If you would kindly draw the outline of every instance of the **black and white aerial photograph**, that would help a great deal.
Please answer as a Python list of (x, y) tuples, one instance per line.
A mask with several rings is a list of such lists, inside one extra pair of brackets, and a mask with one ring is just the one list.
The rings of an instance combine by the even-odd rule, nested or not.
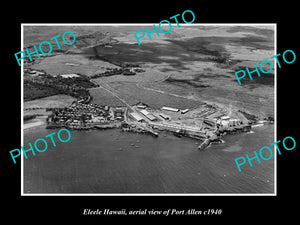
[[(275, 141), (276, 124), (275, 103), (276, 98), (275, 71), (259, 76), (252, 72), (252, 79), (247, 75), (238, 83), (235, 72), (241, 70), (255, 71), (254, 63), (258, 66), (262, 60), (270, 60), (275, 68), (276, 60), (269, 58), (276, 54), (276, 24), (202, 24), (198, 23), (177, 25), (173, 23), (170, 33), (154, 32), (147, 34), (145, 28), (152, 32), (154, 22), (145, 24), (22, 24), (23, 49), (31, 53), (22, 59), (22, 128), (24, 149), (29, 149), (29, 142), (33, 145), (38, 138), (44, 138), (47, 142), (47, 150), (43, 152), (27, 152), (27, 160), (22, 154), (22, 195), (50, 195), (54, 194), (69, 195), (83, 195), (88, 194), (105, 195), (273, 195), (276, 191), (276, 162), (274, 157), (268, 160), (253, 159), (250, 166), (248, 160), (238, 167), (235, 160), (248, 154), (250, 158), (264, 146), (268, 146)], [(60, 141), (57, 132), (63, 128), (70, 132), (70, 140), (64, 143)], [(266, 71), (270, 70), (270, 65), (264, 63), (262, 68)], [(44, 142), (39, 142), (37, 148), (45, 149)], [(169, 27), (166, 22), (161, 28), (168, 31)], [(134, 34), (139, 31), (144, 31), (136, 34), (141, 37), (138, 42)], [(52, 142), (48, 135), (55, 132)], [(33, 51), (37, 48), (39, 55)], [(62, 139), (66, 139), (61, 132)]]

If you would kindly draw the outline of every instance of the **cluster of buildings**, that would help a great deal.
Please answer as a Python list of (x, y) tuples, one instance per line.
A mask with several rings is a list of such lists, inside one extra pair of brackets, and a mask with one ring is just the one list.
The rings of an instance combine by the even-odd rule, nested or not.
[(151, 121), (156, 121), (157, 119), (153, 114), (149, 112), (145, 109), (141, 109), (139, 112), (135, 111), (135, 112), (130, 113), (130, 116), (136, 120), (136, 121), (141, 122), (145, 121), (144, 117), (145, 117)]
[[(136, 106), (138, 110), (138, 111), (130, 113), (130, 116), (136, 120), (136, 121), (141, 122), (145, 121), (145, 117), (152, 122), (152, 121), (156, 121), (160, 119), (167, 120), (171, 120), (171, 117), (168, 115), (161, 113), (155, 115), (152, 113), (146, 110), (148, 106), (143, 104), (140, 104)], [(189, 111), (189, 109), (181, 110), (175, 108), (167, 107), (162, 107), (161, 110), (163, 110), (173, 112), (177, 112), (181, 111), (182, 114), (184, 114)], [(160, 118), (157, 118), (158, 117)]]
[[(200, 117), (202, 118), (202, 123), (192, 125), (187, 129), (194, 130), (214, 130), (220, 128), (226, 129), (232, 127), (239, 127), (243, 122), (239, 119), (232, 118), (226, 115), (222, 111), (216, 114), (217, 110), (215, 107), (210, 107), (202, 110), (195, 118), (195, 120)], [(145, 121), (154, 122), (159, 122), (162, 120), (167, 122), (162, 123), (166, 126), (167, 124), (170, 126), (187, 128), (187, 126), (183, 123), (177, 120), (171, 121), (172, 119), (170, 115), (169, 116), (167, 112), (186, 114), (190, 109), (186, 109), (182, 110), (177, 108), (168, 107), (166, 106), (162, 107), (160, 112), (153, 113), (148, 111), (148, 106), (144, 104), (138, 104), (135, 111), (130, 113), (129, 116), (135, 120), (139, 122), (147, 122)], [(166, 114), (162, 113), (166, 110)], [(181, 121), (184, 121), (182, 118)]]
[(103, 77), (104, 76), (122, 75), (136, 75), (136, 73), (139, 73), (144, 72), (146, 71), (139, 66), (139, 65), (130, 64), (126, 64), (124, 65), (123, 65), (119, 68), (106, 68), (106, 71), (102, 73), (94, 74), (91, 78)]
[(163, 110), (173, 112), (181, 112), (181, 114), (184, 114), (188, 112), (190, 110), (188, 109), (180, 110), (180, 109), (169, 107), (167, 107), (165, 106), (160, 109)]
[(113, 115), (114, 116), (110, 118), (110, 120), (115, 121), (115, 120), (118, 121), (122, 121), (126, 118), (124, 118), (126, 109), (123, 107), (118, 107), (116, 108), (111, 108), (111, 111)]
[(227, 128), (241, 125), (241, 123), (242, 123), (240, 119), (237, 119), (231, 118), (228, 116), (223, 116), (218, 119), (213, 119), (214, 122), (219, 126), (224, 127), (222, 128)]
[[(152, 122), (153, 121), (162, 120), (160, 119), (167, 120), (171, 120), (171, 116), (167, 115), (163, 113), (158, 113), (154, 115), (154, 114), (146, 110), (148, 107), (147, 105), (143, 104), (139, 104), (135, 107), (139, 110), (129, 114), (132, 118), (139, 122), (141, 122), (145, 121), (145, 117)], [(181, 114), (184, 114), (188, 112), (190, 110), (188, 109), (180, 110), (180, 109), (168, 107), (165, 106), (160, 109), (162, 110), (172, 112), (181, 112)]]
[(76, 102), (69, 107), (63, 109), (55, 110), (48, 118), (48, 124), (53, 125), (53, 124), (61, 126), (66, 126), (70, 128), (74, 128), (89, 127), (96, 125), (107, 124), (107, 123), (115, 120), (113, 110), (112, 112), (108, 106), (100, 106), (96, 104), (84, 104)]

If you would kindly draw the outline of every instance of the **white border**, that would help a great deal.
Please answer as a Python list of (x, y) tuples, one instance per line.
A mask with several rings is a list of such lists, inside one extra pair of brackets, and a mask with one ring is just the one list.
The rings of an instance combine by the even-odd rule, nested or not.
[[(223, 193), (183, 194), (171, 194), (149, 193), (121, 193), (111, 193), (107, 194), (103, 193), (94, 194), (90, 193), (82, 193), (74, 194), (64, 193), (62, 194), (58, 193), (42, 194), (24, 193), (24, 182), (23, 163), (24, 157), (22, 153), (21, 160), (21, 196), (277, 196), (277, 153), (274, 145), (274, 152), (276, 152), (274, 155), (274, 193), (227, 193), (229, 194)], [(94, 24), (86, 23), (21, 23), (21, 52), (24, 47), (24, 37), (23, 33), (24, 31), (23, 27), (26, 26), (151, 26), (154, 24), (148, 23), (120, 23), (122, 24), (114, 23), (98, 23)], [(180, 26), (274, 26), (274, 54), (277, 54), (277, 23), (225, 23), (227, 24), (219, 23), (207, 23), (203, 24), (195, 23), (190, 24), (180, 24)], [(277, 64), (274, 58), (275, 72), (274, 97), (274, 111), (275, 109), (274, 118), (274, 130), (275, 128), (274, 137), (274, 142), (276, 141), (277, 133)], [(21, 68), (21, 146), (23, 146), (24, 139), (23, 124), (23, 98), (24, 100), (23, 91), (23, 61), (22, 59)]]

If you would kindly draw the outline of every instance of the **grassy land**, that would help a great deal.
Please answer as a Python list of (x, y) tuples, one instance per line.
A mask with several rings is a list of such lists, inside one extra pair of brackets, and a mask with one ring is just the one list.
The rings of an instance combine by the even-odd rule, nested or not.
[(118, 67), (110, 63), (99, 60), (90, 60), (88, 56), (84, 55), (77, 55), (65, 54), (63, 55), (59, 55), (47, 57), (40, 62), (31, 66), (32, 69), (43, 70), (47, 73), (52, 75), (69, 74), (81, 74), (87, 76), (91, 76), (97, 73), (102, 73), (106, 71), (106, 68), (118, 68)]
[[(105, 72), (105, 67), (116, 68), (115, 64), (136, 63), (146, 69), (146, 73), (141, 73), (134, 76), (116, 76), (94, 79), (99, 83), (104, 82), (112, 86), (130, 105), (140, 101), (144, 102), (154, 108), (158, 108), (165, 105), (181, 108), (190, 108), (203, 101), (222, 104), (261, 116), (274, 114), (274, 74), (264, 75), (251, 81), (246, 79), (241, 80), (246, 85), (239, 86), (233, 73), (246, 67), (253, 68), (253, 63), (258, 64), (261, 60), (268, 59), (274, 55), (274, 31), (263, 27), (253, 26), (184, 26), (180, 28), (174, 28), (170, 34), (155, 38), (151, 41), (146, 38), (142, 40), (142, 44), (138, 45), (132, 34), (141, 28), (137, 26), (75, 27), (41, 27), (28, 29), (24, 39), (39, 41), (49, 40), (48, 36), (52, 37), (67, 30), (73, 30), (78, 38), (78, 43), (70, 47), (75, 54), (67, 54), (47, 57), (39, 63), (33, 65), (33, 69), (41, 69), (52, 74), (77, 73), (90, 76), (98, 72)], [(103, 89), (96, 88), (90, 90), (95, 102), (102, 105), (124, 105), (120, 101)], [(112, 38), (120, 41), (119, 43), (113, 42), (111, 49), (99, 45), (96, 51), (89, 46), (101, 43), (111, 43)], [(142, 88), (142, 86), (159, 90), (157, 92)], [(167, 92), (190, 98), (182, 98), (171, 95)], [(99, 56), (97, 61), (95, 54)], [(167, 78), (166, 82), (162, 81)]]
[(124, 103), (107, 91), (105, 89), (101, 88), (94, 88), (89, 90), (92, 97), (93, 97), (92, 102), (93, 103), (95, 103), (99, 105), (118, 106), (126, 106)]
[(177, 96), (170, 95), (166, 93), (162, 93), (145, 89), (141, 87), (138, 87), (136, 84), (132, 83), (118, 82), (120, 83), (116, 82), (115, 83), (111, 83), (110, 86), (117, 90), (117, 93), (130, 104), (132, 105), (137, 103), (140, 102), (146, 103), (148, 105), (152, 108), (157, 109), (162, 107), (165, 106), (173, 107), (181, 109), (189, 108), (193, 108), (199, 106), (202, 102), (186, 99), (188, 98), (175, 97)]
[(247, 112), (260, 117), (260, 118), (264, 118), (270, 116), (274, 117), (274, 91), (273, 87), (263, 85), (259, 91), (257, 87), (253, 90), (258, 91), (256, 92), (243, 91), (232, 89), (226, 87), (194, 87), (188, 83), (182, 82), (171, 82), (165, 81), (165, 82), (142, 84), (147, 88), (164, 91), (177, 95), (184, 96), (201, 102), (202, 101), (212, 104), (216, 103), (220, 106), (232, 107), (237, 109), (240, 109)]

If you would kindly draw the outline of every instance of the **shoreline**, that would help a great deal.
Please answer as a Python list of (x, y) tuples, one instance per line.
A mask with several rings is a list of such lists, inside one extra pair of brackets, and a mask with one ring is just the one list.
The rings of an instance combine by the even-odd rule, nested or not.
[(23, 130), (27, 130), (31, 128), (40, 126), (45, 125), (46, 125), (46, 119), (44, 118), (36, 118), (31, 120), (27, 123), (23, 123)]

